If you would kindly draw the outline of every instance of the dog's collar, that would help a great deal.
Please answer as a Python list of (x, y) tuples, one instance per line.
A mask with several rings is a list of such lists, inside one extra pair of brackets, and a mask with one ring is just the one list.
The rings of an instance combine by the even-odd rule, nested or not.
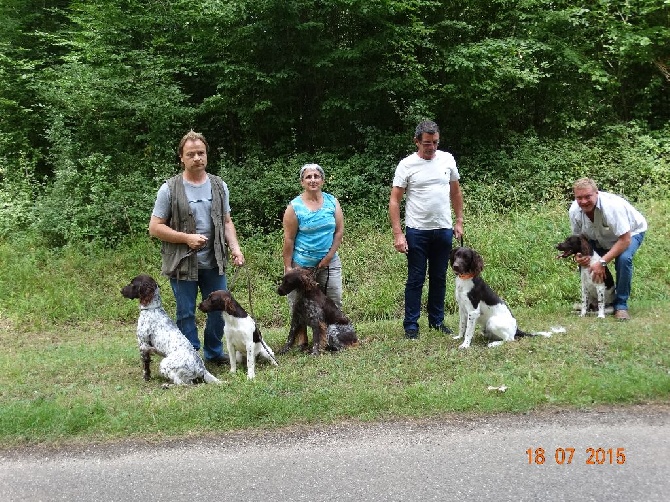
[(474, 273), (470, 273), (468, 274), (458, 274), (458, 278), (462, 280), (467, 280), (472, 279), (476, 276), (475, 275)]
[(161, 305), (157, 305), (153, 306), (140, 306), (140, 310), (153, 310), (161, 308)]

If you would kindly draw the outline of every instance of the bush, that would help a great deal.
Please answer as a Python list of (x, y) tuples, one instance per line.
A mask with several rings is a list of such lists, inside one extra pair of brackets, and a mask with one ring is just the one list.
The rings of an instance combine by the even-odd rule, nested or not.
[(24, 230), (29, 224), (31, 217), (31, 213), (37, 191), (41, 188), (34, 177), (35, 162), (25, 152), (20, 152), (12, 162), (8, 157), (0, 156), (0, 237), (9, 237), (11, 233)]

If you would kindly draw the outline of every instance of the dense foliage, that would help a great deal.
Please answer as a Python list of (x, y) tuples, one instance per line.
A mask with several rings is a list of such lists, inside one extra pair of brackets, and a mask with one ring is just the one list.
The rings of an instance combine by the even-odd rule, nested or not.
[(216, 0), (153, 2), (134, 0), (4, 0), (0, 5), (0, 182), (0, 235), (31, 227), (51, 246), (86, 240), (113, 244), (126, 235), (144, 232), (154, 194), (161, 181), (176, 171), (175, 145), (189, 127), (204, 132), (211, 144), (211, 169), (229, 179), (244, 232), (274, 229), (290, 194), (296, 191), (295, 171), (303, 159), (322, 161), (330, 175), (328, 188), (356, 209), (380, 216), (394, 164), (411, 149), (410, 134), (419, 118), (432, 117), (441, 125), (444, 147), (456, 154), (475, 207), (503, 208), (510, 196), (529, 203), (564, 193), (574, 175), (601, 173), (603, 186), (625, 192), (668, 183), (670, 96), (670, 4), (663, 0), (600, 1), (480, 0), (441, 2), (434, 0)]

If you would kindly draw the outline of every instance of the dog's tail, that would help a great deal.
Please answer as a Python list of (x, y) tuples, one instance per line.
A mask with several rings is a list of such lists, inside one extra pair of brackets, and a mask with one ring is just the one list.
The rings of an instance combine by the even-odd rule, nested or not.
[(273, 353), (268, 347), (262, 337), (261, 336), (260, 341), (260, 342), (268, 355), (274, 363), (278, 367), (278, 363)]
[(561, 326), (554, 326), (556, 327), (551, 327), (549, 331), (525, 332), (517, 328), (517, 332), (515, 334), (515, 338), (540, 336), (548, 338), (554, 334), (563, 333), (567, 332), (565, 328)]
[(209, 372), (206, 369), (203, 375), (203, 378), (205, 382), (206, 383), (211, 384), (209, 383), (219, 384), (222, 382)]

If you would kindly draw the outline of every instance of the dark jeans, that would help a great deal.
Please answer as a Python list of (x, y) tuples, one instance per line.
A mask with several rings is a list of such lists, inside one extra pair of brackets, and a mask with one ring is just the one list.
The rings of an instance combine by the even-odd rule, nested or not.
[[(226, 276), (218, 273), (218, 268), (198, 270), (198, 281), (192, 281), (169, 279), (176, 299), (176, 324), (197, 351), (200, 347), (195, 317), (196, 309), (197, 294), (199, 288), (203, 299), (207, 298), (211, 292), (227, 288)], [(221, 311), (208, 312), (204, 333), (204, 339), (203, 352), (205, 360), (211, 360), (223, 356), (224, 350), (222, 342), (224, 323)]]
[(419, 230), (407, 227), (406, 230), (408, 274), (405, 290), (405, 316), (403, 324), (405, 330), (418, 330), (418, 321), (420, 316), (422, 291), (426, 274), (428, 270), (428, 298), (427, 305), (429, 326), (437, 326), (443, 323), (444, 315), (444, 307), (446, 287), (446, 273), (452, 246), (453, 229)]

